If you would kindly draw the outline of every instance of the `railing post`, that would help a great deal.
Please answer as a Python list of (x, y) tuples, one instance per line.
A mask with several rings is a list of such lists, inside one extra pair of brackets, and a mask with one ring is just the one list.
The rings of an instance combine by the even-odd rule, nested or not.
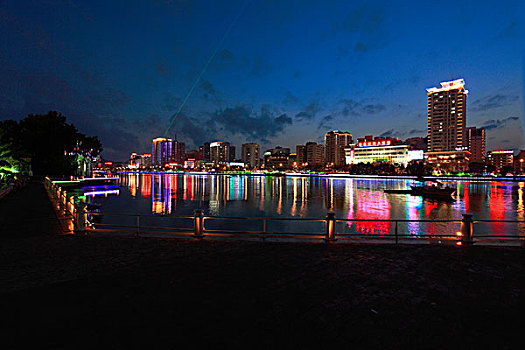
[(61, 191), (60, 198), (60, 209), (61, 213), (65, 215), (66, 211), (67, 211), (66, 204), (66, 191)]
[(395, 221), (395, 243), (398, 244), (398, 221)]
[(138, 214), (136, 217), (136, 235), (138, 238), (140, 231), (140, 217)]
[(473, 243), (473, 222), (472, 215), (468, 214), (462, 214), (463, 217), (461, 221), (461, 239), (462, 243), (469, 244)]
[(87, 230), (86, 223), (87, 225), (86, 215), (87, 217), (87, 211), (86, 207), (84, 203), (80, 203), (78, 204), (78, 208), (76, 211), (76, 226), (74, 230), (75, 233), (85, 233)]
[(325, 219), (326, 223), (326, 230), (325, 241), (334, 241), (336, 240), (335, 235), (336, 235), (335, 230), (335, 222), (336, 224), (335, 217), (335, 213), (331, 212), (328, 212)]
[(68, 214), (68, 202), (67, 191), (64, 191), (63, 194), (64, 194), (63, 201), (64, 206), (63, 211), (64, 209), (63, 213), (66, 217)]
[(203, 236), (203, 232), (202, 234), (203, 229), (203, 225), (204, 211), (200, 209), (195, 209), (194, 212), (194, 234), (193, 236), (197, 238), (202, 238)]

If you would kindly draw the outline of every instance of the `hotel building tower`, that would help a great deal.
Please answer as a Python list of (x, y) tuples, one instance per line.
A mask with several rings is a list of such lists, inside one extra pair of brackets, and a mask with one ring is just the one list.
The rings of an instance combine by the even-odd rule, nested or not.
[(452, 80), (454, 81), (441, 82), (441, 87), (427, 88), (428, 102), (428, 152), (457, 151), (466, 150), (468, 147), (466, 131), (466, 103), (468, 91), (465, 88), (465, 84), (463, 79)]
[(352, 136), (349, 132), (335, 131), (331, 131), (325, 134), (325, 140), (326, 162), (327, 165), (337, 167), (341, 167), (345, 165), (345, 147), (346, 147), (352, 144)]
[(242, 144), (242, 153), (241, 158), (245, 165), (251, 168), (260, 166), (259, 165), (260, 155), (260, 147), (258, 144), (254, 143), (244, 143), (246, 144)]
[(152, 165), (157, 166), (163, 166), (168, 163), (172, 161), (172, 140), (167, 138), (160, 137), (153, 140), (152, 151)]
[(485, 146), (486, 142), (485, 137), (485, 129), (473, 127), (468, 127), (466, 135), (467, 135), (468, 149), (471, 153), (470, 161), (474, 162), (485, 163)]

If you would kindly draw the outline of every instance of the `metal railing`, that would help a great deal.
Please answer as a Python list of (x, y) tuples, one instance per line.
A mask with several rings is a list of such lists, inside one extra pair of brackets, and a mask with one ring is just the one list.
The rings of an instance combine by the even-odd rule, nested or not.
[[(196, 238), (202, 238), (208, 235), (250, 236), (300, 238), (321, 238), (328, 242), (333, 242), (340, 238), (344, 239), (361, 238), (387, 240), (397, 244), (402, 240), (425, 240), (440, 239), (453, 241), (457, 244), (469, 244), (491, 240), (517, 241), (525, 246), (525, 236), (505, 234), (484, 234), (474, 236), (474, 224), (489, 223), (521, 223), (525, 225), (525, 220), (474, 220), (470, 214), (462, 214), (462, 220), (400, 219), (358, 219), (352, 218), (336, 219), (334, 212), (328, 212), (324, 218), (292, 218), (205, 216), (203, 210), (197, 209), (192, 216), (187, 215), (181, 216), (145, 214), (106, 213), (88, 212), (85, 203), (75, 202), (74, 196), (68, 196), (67, 192), (59, 186), (46, 178), (45, 187), (60, 213), (71, 220), (75, 233), (115, 232), (130, 233), (136, 236), (153, 234), (157, 233), (190, 235)], [(459, 231), (451, 234), (419, 234), (399, 233), (399, 223), (456, 223), (460, 225)], [(337, 232), (337, 223), (358, 223), (360, 222), (389, 223), (389, 227), (393, 227), (393, 233), (376, 235), (345, 232)], [(268, 224), (281, 222), (306, 223), (322, 223), (325, 229), (320, 232), (290, 231), (282, 231), (268, 230)], [(260, 229), (231, 229), (232, 224), (228, 229), (219, 229), (207, 228), (207, 224), (216, 221), (235, 221), (254, 222), (250, 226)], [(145, 220), (189, 220), (188, 226), (174, 226), (144, 225)], [(95, 222), (101, 216), (110, 217), (132, 218), (133, 224)]]

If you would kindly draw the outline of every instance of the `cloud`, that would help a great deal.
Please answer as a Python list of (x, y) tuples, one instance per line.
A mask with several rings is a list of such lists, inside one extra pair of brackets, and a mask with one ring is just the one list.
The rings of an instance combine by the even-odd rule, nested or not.
[(199, 121), (197, 122), (185, 115), (179, 116), (175, 122), (174, 129), (180, 131), (184, 137), (191, 140), (195, 146), (199, 145), (206, 141), (210, 141), (209, 138), (221, 135), (221, 137), (230, 138), (233, 136), (241, 136), (247, 139), (266, 142), (271, 138), (282, 132), (286, 126), (292, 124), (292, 118), (285, 114), (276, 115), (269, 106), (263, 106), (257, 111), (253, 111), (252, 107), (244, 106), (237, 106), (219, 110), (199, 116)]
[(162, 111), (173, 112), (177, 110), (181, 104), (182, 103), (182, 99), (176, 96), (170, 92), (165, 92), (163, 95), (160, 105), (160, 110)]
[(486, 111), (492, 109), (503, 107), (513, 102), (518, 101), (519, 97), (515, 95), (505, 95), (497, 94), (482, 99), (478, 99), (473, 102), (470, 108), (471, 111)]
[(211, 82), (203, 78), (202, 78), (200, 83), (200, 87), (204, 93), (203, 97), (206, 99), (213, 99), (219, 102), (221, 101), (218, 91), (215, 88)]
[(318, 98), (317, 98), (313, 100), (304, 108), (304, 110), (300, 112), (295, 115), (295, 118), (300, 121), (313, 119), (320, 110), (321, 110)]
[(485, 121), (481, 127), (482, 128), (486, 130), (496, 129), (500, 129), (505, 127), (507, 124), (511, 123), (520, 119), (519, 117), (507, 117), (509, 118), (499, 119), (492, 119)]
[(515, 20), (494, 36), (493, 41), (497, 42), (508, 38), (519, 38), (523, 35), (524, 29), (523, 24)]
[(369, 114), (375, 114), (385, 110), (386, 108), (384, 105), (380, 104), (369, 104), (362, 107), (363, 112)]
[(382, 137), (393, 137), (394, 131), (394, 129), (390, 129), (385, 131), (378, 136)]
[(344, 117), (353, 116), (360, 116), (364, 114), (368, 115), (372, 114), (376, 114), (386, 110), (385, 106), (381, 104), (374, 104), (370, 103), (365, 99), (358, 101), (351, 99), (344, 99), (339, 102), (342, 104), (342, 108), (340, 112)]
[(427, 130), (421, 129), (413, 129), (407, 134), (412, 135), (419, 134), (427, 132)]
[(342, 23), (341, 28), (351, 33), (374, 33), (379, 31), (380, 27), (385, 19), (384, 10), (380, 7), (376, 5), (365, 3), (356, 9), (352, 11)]
[(385, 28), (384, 24), (386, 15), (383, 8), (374, 4), (365, 3), (360, 6), (349, 13), (345, 20), (338, 26), (333, 26), (330, 33), (337, 34), (340, 30), (343, 43), (338, 49), (337, 58), (343, 58), (351, 51), (359, 53), (366, 53), (373, 49), (382, 47), (387, 43), (388, 32)]
[(292, 124), (293, 122), (291, 116), (290, 118), (287, 114), (283, 114), (276, 118), (275, 117), (275, 122), (278, 124)]
[(290, 92), (288, 90), (285, 94), (285, 97), (282, 103), (286, 105), (293, 104), (297, 104), (299, 101), (299, 99)]
[(358, 102), (352, 99), (344, 99), (340, 102), (343, 104), (343, 109), (341, 110), (341, 114), (346, 117), (347, 116), (355, 116), (360, 115), (360, 110), (361, 104)]
[(219, 51), (212, 63), (213, 69), (214, 71), (229, 70), (234, 70), (236, 71), (249, 69), (250, 65), (250, 60), (245, 57), (241, 57), (235, 54), (231, 51), (227, 49), (222, 49), (224, 50)]
[(251, 73), (256, 77), (263, 76), (269, 73), (272, 69), (272, 67), (267, 60), (260, 56), (259, 56), (254, 59), (254, 60)]
[(321, 129), (329, 130), (334, 129), (331, 123), (334, 119), (335, 118), (331, 115), (326, 115), (328, 116), (323, 117), (320, 122), (318, 126), (318, 130), (323, 130)]
[(156, 73), (161, 76), (164, 77), (166, 77), (170, 75), (171, 70), (167, 61), (163, 58), (159, 58), (159, 59), (155, 65), (153, 67)]

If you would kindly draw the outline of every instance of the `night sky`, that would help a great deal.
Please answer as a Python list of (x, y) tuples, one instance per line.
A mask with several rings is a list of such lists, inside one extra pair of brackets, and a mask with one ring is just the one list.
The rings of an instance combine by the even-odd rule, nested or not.
[[(525, 34), (525, 1), (387, 1), (383, 2), (282, 0), (191, 1), (187, 0), (111, 1), (45, 0), (39, 1), (0, 1), (0, 119), (21, 119), (27, 115), (55, 110), (61, 112), (85, 134), (99, 136), (104, 146), (105, 159), (125, 160), (131, 152), (150, 152), (153, 137), (174, 135), (191, 150), (206, 141), (229, 141), (238, 147), (245, 142), (258, 142), (265, 149), (278, 145), (295, 149), (295, 145), (311, 141), (323, 142), (324, 132), (334, 129), (350, 131), (355, 138), (370, 134), (405, 138), (427, 135), (427, 97), (425, 89), (446, 80), (464, 78), (468, 90), (467, 125), (487, 128), (487, 149), (523, 149), (523, 109)], [(166, 135), (166, 130), (194, 83), (194, 89)]]

